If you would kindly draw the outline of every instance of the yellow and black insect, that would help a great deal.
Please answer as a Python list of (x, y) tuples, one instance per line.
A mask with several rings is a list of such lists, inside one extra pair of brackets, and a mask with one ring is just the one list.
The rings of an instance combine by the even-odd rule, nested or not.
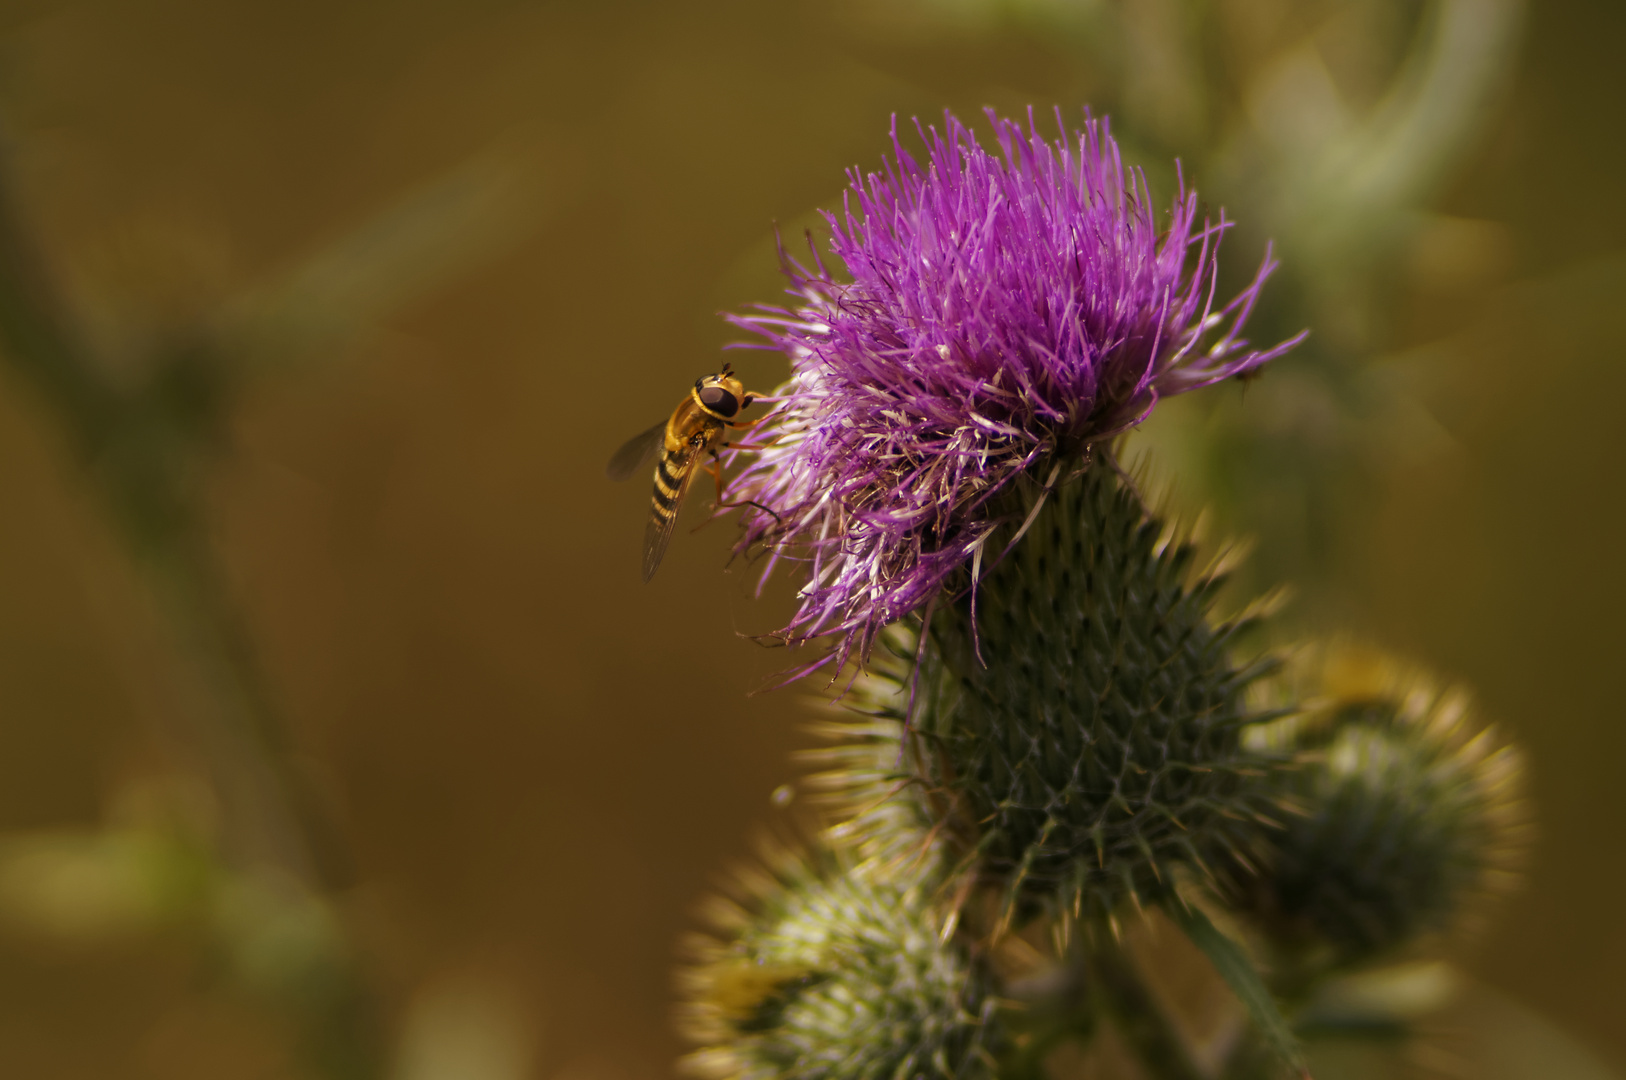
[(721, 474), (717, 467), (716, 450), (728, 445), (720, 440), (725, 428), (748, 428), (752, 423), (735, 420), (738, 413), (753, 402), (755, 395), (746, 392), (728, 364), (718, 373), (701, 377), (667, 420), (628, 440), (611, 458), (605, 471), (610, 480), (622, 481), (632, 476), (659, 449), (661, 453), (655, 470), (650, 519), (646, 528), (643, 563), (643, 581), (650, 581), (668, 546), (682, 501), (702, 456), (709, 452), (718, 485), (718, 503), (722, 504)]

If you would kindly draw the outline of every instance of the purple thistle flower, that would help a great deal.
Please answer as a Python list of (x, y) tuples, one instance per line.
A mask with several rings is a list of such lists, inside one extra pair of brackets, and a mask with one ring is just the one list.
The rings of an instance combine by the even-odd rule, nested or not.
[(834, 233), (831, 246), (853, 280), (837, 280), (814, 249), (812, 268), (784, 258), (797, 306), (728, 317), (789, 355), (793, 371), (776, 411), (742, 445), (757, 456), (730, 484), (729, 502), (748, 500), (740, 549), (761, 543), (769, 553), (765, 577), (784, 556), (810, 563), (799, 611), (780, 636), (793, 643), (828, 634), (840, 639), (829, 660), (866, 659), (881, 627), (927, 604), (960, 566), (977, 559), (1002, 520), (989, 501), (1023, 474), (1042, 468), (1048, 489), (1063, 463), (1141, 422), (1163, 396), (1202, 387), (1255, 368), (1295, 345), (1303, 335), (1268, 350), (1249, 350), (1238, 334), (1274, 264), (1268, 255), (1248, 288), (1216, 309), (1217, 251), (1227, 221), (1197, 223), (1197, 195), (1180, 184), (1167, 230), (1159, 234), (1144, 174), (1125, 169), (1106, 122), (1086, 116), (1083, 131), (1052, 143), (1039, 135), (1030, 109), (1027, 128), (987, 111), (1001, 153), (991, 155), (956, 117), (945, 112), (945, 133), (915, 125), (929, 152), (924, 165), (902, 147), (894, 119), (892, 160), (868, 177), (852, 171), (842, 214), (825, 213)]

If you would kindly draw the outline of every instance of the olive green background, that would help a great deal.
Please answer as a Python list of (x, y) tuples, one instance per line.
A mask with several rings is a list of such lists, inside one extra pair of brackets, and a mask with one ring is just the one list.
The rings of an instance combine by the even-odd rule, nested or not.
[[(396, 1027), (434, 987), (464, 987), (506, 1024), (519, 1075), (592, 1080), (667, 1074), (680, 1047), (670, 1028), (672, 958), (698, 901), (767, 822), (808, 712), (798, 690), (750, 695), (789, 660), (740, 636), (775, 627), (788, 611), (788, 587), (754, 601), (749, 570), (727, 564), (731, 525), (687, 531), (704, 517), (698, 497), (651, 586), (636, 574), (648, 491), (604, 481), (601, 466), (620, 440), (662, 416), (737, 334), (714, 313), (779, 296), (771, 225), (793, 232), (839, 193), (845, 167), (878, 163), (890, 115), (1080, 105), (1092, 90), (1075, 61), (1034, 36), (961, 24), (926, 35), (817, 3), (51, 3), (0, 4), (0, 105), (18, 185), (65, 285), (97, 325), (161, 331), (284, 276), (379, 211), (471, 167), (499, 177), (503, 203), (466, 242), (402, 256), (403, 297), (361, 335), (255, 374), (210, 482), (219, 543), (300, 749), (334, 805), (361, 881), (344, 901)], [(1528, 884), (1465, 958), (1470, 970), (1537, 1009), (1618, 1066), (1625, 1063), (1626, 727), (1621, 724), (1626, 642), (1626, 351), (1619, 328), (1626, 288), (1626, 83), (1619, 4), (1547, 0), (1532, 4), (1515, 92), (1443, 203), (1449, 213), (1507, 224), (1508, 258), (1452, 293), (1409, 291), (1398, 348), (1445, 340), (1416, 359), (1437, 438), (1387, 460), (1377, 502), (1328, 567), (1349, 626), (1475, 686), (1483, 706), (1528, 747), (1543, 833)], [(163, 628), (33, 390), (7, 371), (0, 397), (0, 829), (88, 826), (105, 820), (119, 785), (168, 761), (155, 721), (184, 693)], [(39, 1079), (292, 1076), (280, 1023), (231, 990), (179, 940), (141, 935), (88, 942), (0, 931), (0, 1075)], [(767, 388), (784, 372), (772, 354), (733, 354), (750, 385)]]

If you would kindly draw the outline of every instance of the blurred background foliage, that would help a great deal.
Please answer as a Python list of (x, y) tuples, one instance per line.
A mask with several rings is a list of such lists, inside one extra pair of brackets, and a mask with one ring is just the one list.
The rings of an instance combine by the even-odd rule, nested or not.
[[(755, 602), (725, 522), (679, 538), (650, 588), (636, 580), (646, 492), (601, 480), (608, 451), (664, 414), (734, 335), (714, 313), (779, 296), (773, 226), (793, 239), (839, 198), (845, 167), (878, 165), (890, 114), (1102, 111), (1165, 199), (1175, 168), (1235, 221), (1224, 263), (1235, 284), (1273, 242), (1284, 264), (1252, 326), (1257, 341), (1312, 327), (1310, 342), (1256, 381), (1169, 402), (1139, 439), (1188, 504), (1255, 542), (1254, 583), (1294, 585), (1290, 620), (1349, 628), (1466, 682), (1529, 750), (1543, 832), (1528, 882), (1438, 990), (1440, 1045), (1407, 1055), (1405, 1068), (1472, 1076), (1599, 1076), (1626, 1061), (1619, 829), (1626, 823), (1626, 743), (1612, 668), (1626, 643), (1622, 476), (1626, 463), (1626, 357), (1615, 326), (1626, 287), (1625, 13), (1598, 0), (882, 0), (773, 4), (14, 0), (0, 7), (0, 494), (0, 1074), (43, 1078), (336, 1077), (614, 1080), (671, 1070), (671, 958), (696, 902), (774, 809), (810, 710), (796, 691), (746, 697), (787, 659), (735, 636), (781, 624), (786, 590)], [(771, 355), (733, 354), (751, 384), (767, 388), (784, 370)], [(1392, 1074), (1401, 1066), (1336, 1058), (1322, 1067)]]

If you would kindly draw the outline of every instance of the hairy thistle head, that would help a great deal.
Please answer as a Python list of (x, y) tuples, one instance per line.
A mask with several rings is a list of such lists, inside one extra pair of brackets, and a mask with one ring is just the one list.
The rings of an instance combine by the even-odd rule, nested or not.
[[(1196, 546), (1147, 513), (1132, 485), (1103, 451), (1086, 470), (1047, 495), (1034, 484), (1013, 487), (1006, 512), (1033, 518), (1027, 536), (985, 575), (975, 593), (940, 606), (931, 619), (925, 649), (875, 675), (859, 699), (872, 700), (890, 682), (897, 721), (915, 696), (909, 736), (895, 777), (867, 776), (847, 792), (859, 815), (848, 827), (875, 840), (902, 835), (928, 837), (979, 884), (995, 887), (1003, 898), (998, 926), (1045, 909), (1065, 920), (1108, 918), (1122, 903), (1152, 901), (1167, 893), (1181, 873), (1204, 875), (1214, 851), (1231, 849), (1240, 831), (1271, 815), (1274, 793), (1259, 781), (1279, 760), (1272, 751), (1245, 746), (1242, 728), (1260, 717), (1246, 706), (1246, 688), (1271, 665), (1236, 661), (1236, 638), (1253, 619), (1215, 621), (1210, 614), (1223, 574), (1198, 565)], [(912, 834), (897, 829), (900, 804), (914, 816)], [(860, 750), (836, 752), (851, 776)], [(888, 783), (902, 803), (885, 799)]]
[(1161, 219), (1141, 173), (1125, 168), (1105, 122), (1086, 117), (1082, 130), (1053, 141), (1041, 135), (1030, 113), (1026, 127), (988, 112), (997, 149), (986, 149), (959, 119), (945, 114), (943, 131), (918, 127), (928, 155), (922, 162), (905, 149), (894, 126), (892, 158), (878, 174), (852, 174), (845, 212), (827, 216), (846, 276), (830, 272), (816, 253), (812, 268), (786, 260), (796, 304), (734, 318), (789, 355), (793, 369), (779, 408), (744, 444), (758, 456), (731, 484), (732, 502), (750, 501), (741, 547), (762, 543), (772, 554), (810, 563), (799, 613), (781, 633), (790, 642), (832, 634), (838, 666), (851, 655), (866, 660), (881, 628), (923, 606), (981, 547), (999, 523), (1001, 493), (1018, 478), (1115, 436), (1144, 419), (1159, 399), (1254, 369), (1295, 343), (1250, 350), (1239, 333), (1273, 264), (1267, 257), (1252, 283), (1230, 302), (1215, 301), (1215, 259), (1226, 223), (1201, 220), (1195, 193), (1182, 187)]
[(1256, 741), (1299, 756), (1299, 767), (1270, 781), (1296, 809), (1271, 836), (1260, 872), (1231, 876), (1231, 899), (1250, 914), (1296, 969), (1307, 975), (1375, 960), (1472, 921), (1482, 900), (1512, 881), (1528, 835), (1528, 809), (1520, 796), (1522, 763), (1519, 753), (1473, 717), (1465, 693), (1448, 690), (1376, 653), (1341, 645), (1311, 653), (1301, 663), (1305, 713), (1258, 731)]
[(934, 879), (924, 863), (860, 862), (847, 853), (827, 851), (811, 856), (780, 856), (775, 870), (748, 878), (750, 898), (744, 905), (720, 901), (712, 912), (717, 935), (696, 941), (696, 962), (683, 975), (687, 997), (682, 1026), (702, 1048), (684, 1060), (690, 1074), (716, 1078), (814, 1080), (978, 1078), (988, 1076), (1003, 1035), (984, 973), (944, 931), (943, 916), (933, 907)]

